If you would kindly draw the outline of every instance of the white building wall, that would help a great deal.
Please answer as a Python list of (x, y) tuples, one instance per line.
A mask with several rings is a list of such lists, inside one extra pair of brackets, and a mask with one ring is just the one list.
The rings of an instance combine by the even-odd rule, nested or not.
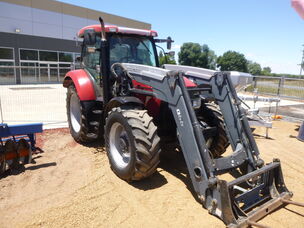
[(74, 40), (79, 29), (85, 26), (99, 23), (96, 19), (96, 21), (88, 19), (64, 14), (55, 12), (38, 9), (4, 2), (0, 2), (0, 32), (16, 33), (16, 29), (20, 29), (20, 34), (32, 35), (36, 36), (49, 37), (61, 39)]

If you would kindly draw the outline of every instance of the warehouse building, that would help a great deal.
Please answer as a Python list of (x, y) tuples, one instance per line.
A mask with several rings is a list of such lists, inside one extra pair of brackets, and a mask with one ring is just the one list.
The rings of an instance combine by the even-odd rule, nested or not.
[(72, 67), (76, 57), (80, 55), (80, 46), (76, 44), (77, 39), (76, 34), (80, 28), (93, 24), (98, 24), (98, 17), (101, 16), (107, 24), (144, 29), (151, 29), (151, 24), (146, 23), (110, 14), (68, 4), (51, 0), (0, 0), (0, 84), (48, 83), (61, 81), (67, 71)]

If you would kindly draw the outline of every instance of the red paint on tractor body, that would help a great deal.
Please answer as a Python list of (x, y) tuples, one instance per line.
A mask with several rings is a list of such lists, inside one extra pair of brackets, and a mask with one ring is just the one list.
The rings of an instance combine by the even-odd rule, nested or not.
[[(94, 88), (93, 83), (88, 74), (82, 69), (78, 70), (71, 71), (67, 73), (64, 79), (63, 86), (68, 87), (72, 81), (75, 86), (78, 96), (81, 101), (92, 100), (96, 100), (96, 96)], [(140, 99), (144, 104), (146, 108), (151, 116), (156, 117), (159, 115), (160, 107), (162, 101), (155, 97), (139, 94), (135, 96)], [(132, 80), (133, 88), (149, 91), (153, 91), (153, 88), (151, 86), (137, 82), (136, 80)], [(197, 85), (190, 80), (184, 76), (184, 80), (186, 87), (196, 87)]]
[(182, 77), (184, 78), (184, 82), (186, 87), (197, 87), (197, 85), (186, 77)]
[[(150, 115), (155, 118), (156, 117), (159, 115), (160, 107), (162, 101), (157, 98), (150, 96), (143, 95), (141, 94), (137, 94), (136, 97), (140, 99), (144, 104), (149, 114)], [(133, 86), (134, 88), (149, 91), (153, 91), (153, 89), (151, 86), (137, 82), (136, 80), (132, 80)], [(190, 80), (188, 78), (184, 77), (184, 82), (186, 86), (186, 87), (190, 88), (192, 87), (196, 87), (197, 85)]]
[[(136, 80), (132, 80), (132, 81), (134, 88), (138, 89), (142, 89), (150, 91), (152, 91), (152, 87), (138, 82)], [(182, 77), (184, 78), (184, 82), (186, 87), (197, 87), (197, 85), (186, 77)]]
[[(157, 117), (159, 113), (160, 108), (161, 100), (158, 99), (154, 97), (140, 94), (137, 94), (136, 97), (140, 99), (144, 104), (150, 116), (151, 115), (153, 117)], [(132, 80), (132, 83), (134, 88), (148, 91), (152, 91), (152, 87), (145, 84), (140, 83), (135, 80)]]
[(70, 84), (70, 80), (72, 80), (73, 84), (74, 84), (78, 95), (80, 100), (83, 101), (92, 100), (96, 100), (96, 96), (92, 80), (91, 80), (89, 75), (82, 69), (77, 70), (69, 71), (66, 75), (64, 79), (63, 85), (64, 87), (68, 87)]

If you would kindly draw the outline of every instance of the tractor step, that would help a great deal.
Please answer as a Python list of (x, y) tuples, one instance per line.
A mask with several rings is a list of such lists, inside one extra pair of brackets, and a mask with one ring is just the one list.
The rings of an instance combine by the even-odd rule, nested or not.
[(97, 139), (98, 137), (98, 135), (94, 133), (88, 133), (86, 136), (89, 138), (93, 139)]
[(102, 110), (93, 110), (92, 113), (94, 114), (101, 115), (102, 114)]
[(92, 121), (88, 123), (92, 126), (97, 126), (97, 128), (100, 124), (100, 123), (96, 121)]

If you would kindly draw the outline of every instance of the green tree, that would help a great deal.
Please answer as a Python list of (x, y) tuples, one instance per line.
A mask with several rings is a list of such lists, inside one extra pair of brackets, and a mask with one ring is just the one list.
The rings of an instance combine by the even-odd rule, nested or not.
[(233, 51), (226, 51), (222, 56), (218, 57), (217, 64), (221, 71), (235, 71), (248, 72), (247, 65), (247, 61), (244, 55), (240, 53)]
[(205, 68), (211, 69), (215, 69), (216, 67), (216, 62), (217, 58), (214, 51), (209, 48), (208, 45), (204, 44), (202, 47), (202, 55), (204, 60), (205, 58), (206, 64)]
[(271, 74), (271, 68), (269, 67), (263, 67), (263, 69), (261, 73), (262, 75), (266, 75), (270, 76)]
[(247, 64), (248, 70), (248, 72), (252, 74), (253, 75), (260, 75), (262, 70), (261, 65), (255, 62), (248, 61), (248, 66)]
[(162, 51), (159, 53), (158, 59), (159, 57), (159, 63), (160, 65), (167, 64), (176, 64), (176, 62), (174, 56), (164, 55)]
[(180, 51), (178, 54), (179, 62), (181, 65), (185, 65), (197, 67), (201, 67), (211, 69), (215, 69), (216, 65), (216, 56), (214, 52), (205, 44), (201, 46), (201, 45), (197, 43), (187, 42), (189, 43), (184, 43), (181, 47)]

